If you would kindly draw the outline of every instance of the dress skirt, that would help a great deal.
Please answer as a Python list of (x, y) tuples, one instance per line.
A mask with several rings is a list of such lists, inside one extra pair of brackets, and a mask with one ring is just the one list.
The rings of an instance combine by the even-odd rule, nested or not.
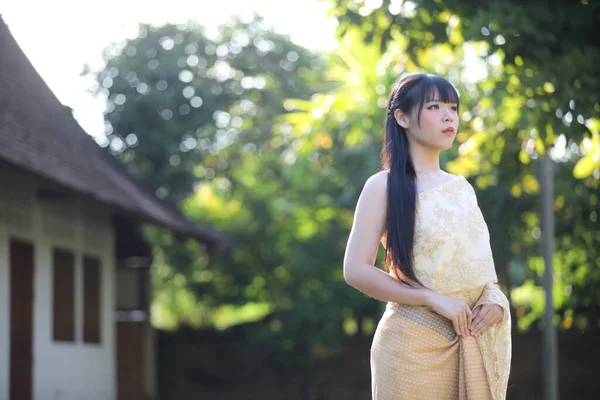
[[(498, 387), (498, 358), (494, 347), (500, 325), (492, 327), (478, 337), (462, 338), (456, 334), (451, 321), (424, 306), (413, 306), (388, 303), (385, 312), (378, 324), (372, 343), (371, 356), (372, 400), (424, 399), (431, 400), (497, 400), (504, 397), (505, 387)], [(451, 294), (465, 300), (473, 309), (476, 305), (488, 302), (485, 293), (495, 287), (480, 287), (473, 290)]]

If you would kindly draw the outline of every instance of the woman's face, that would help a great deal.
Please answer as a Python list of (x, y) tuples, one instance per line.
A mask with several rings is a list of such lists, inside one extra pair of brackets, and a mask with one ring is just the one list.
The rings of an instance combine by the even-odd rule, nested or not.
[(440, 101), (429, 101), (424, 103), (418, 123), (417, 124), (418, 112), (418, 107), (414, 109), (406, 120), (408, 126), (405, 126), (401, 123), (407, 133), (409, 138), (423, 146), (437, 150), (445, 150), (451, 147), (455, 139), (459, 124), (458, 108), (456, 103), (444, 103)]

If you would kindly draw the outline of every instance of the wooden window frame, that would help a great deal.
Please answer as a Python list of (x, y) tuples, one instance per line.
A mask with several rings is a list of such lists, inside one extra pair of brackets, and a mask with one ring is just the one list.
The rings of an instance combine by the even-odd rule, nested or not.
[(84, 254), (82, 263), (83, 271), (82, 275), (83, 285), (83, 342), (90, 344), (101, 344), (102, 334), (102, 274), (102, 265), (101, 258), (94, 255)]
[(73, 251), (61, 248), (55, 247), (52, 250), (52, 309), (52, 339), (56, 342), (63, 342), (74, 343), (76, 340), (76, 284), (75, 255)]

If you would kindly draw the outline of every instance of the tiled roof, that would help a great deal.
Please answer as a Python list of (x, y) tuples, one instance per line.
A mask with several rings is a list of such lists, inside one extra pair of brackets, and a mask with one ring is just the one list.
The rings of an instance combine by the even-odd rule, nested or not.
[[(68, 189), (114, 207), (118, 212), (169, 228), (181, 234), (195, 238), (213, 247), (222, 248), (228, 241), (224, 235), (206, 226), (191, 222), (180, 213), (157, 198), (138, 184), (128, 171), (94, 141), (80, 126), (73, 117), (70, 109), (62, 105), (34, 68), (11, 34), (9, 29), (0, 16), (0, 160), (6, 162)], [(60, 59), (47, 62), (59, 63)]]

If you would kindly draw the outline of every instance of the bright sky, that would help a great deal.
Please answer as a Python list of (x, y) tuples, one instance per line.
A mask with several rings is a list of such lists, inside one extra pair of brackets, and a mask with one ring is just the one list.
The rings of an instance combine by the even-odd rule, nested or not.
[(22, 0), (1, 2), (0, 14), (23, 50), (40, 74), (62, 103), (72, 108), (79, 123), (91, 135), (102, 135), (104, 127), (102, 114), (103, 104), (86, 93), (86, 82), (78, 76), (86, 62), (95, 68), (102, 64), (101, 51), (109, 42), (133, 36), (137, 30), (138, 21), (158, 24), (196, 19), (210, 31), (214, 31), (217, 26), (228, 22), (233, 14), (248, 15), (255, 12), (263, 16), (266, 23), (279, 33), (286, 34), (297, 44), (314, 49), (328, 49), (334, 46), (335, 21), (326, 18), (327, 4), (313, 0), (173, 0), (159, 2), (151, 0), (104, 0), (100, 3), (77, 0)]

